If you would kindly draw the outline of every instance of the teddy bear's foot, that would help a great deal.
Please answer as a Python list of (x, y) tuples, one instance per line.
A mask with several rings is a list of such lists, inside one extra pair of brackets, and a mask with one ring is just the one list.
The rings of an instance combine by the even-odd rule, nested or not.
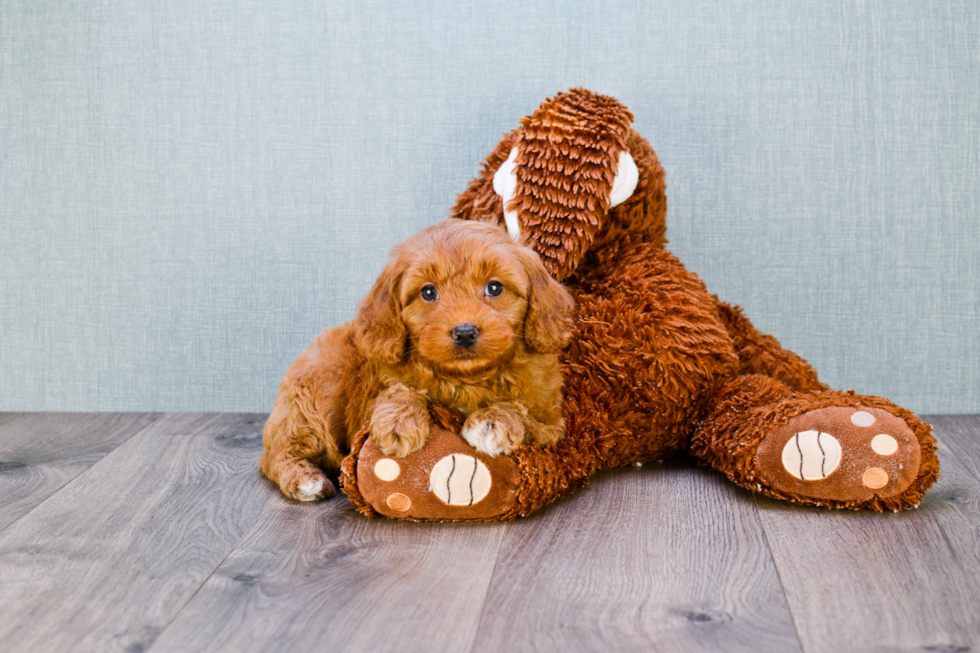
[(364, 433), (355, 438), (352, 454), (342, 465), (342, 480), (345, 491), (362, 513), (371, 516), (378, 514), (393, 518), (420, 521), (476, 521), (502, 519), (515, 509), (521, 475), (516, 461), (504, 456), (494, 456), (478, 451), (457, 433), (462, 423), (449, 423), (444, 419), (432, 424), (430, 435), (422, 448), (398, 459), (385, 454), (378, 445)]
[(693, 435), (689, 452), (727, 475), (733, 482), (752, 491), (800, 504), (846, 509), (899, 510), (917, 507), (927, 489), (939, 478), (939, 462), (930, 427), (911, 412), (883, 398), (838, 391), (795, 393), (778, 380), (758, 375), (742, 375), (722, 388), (715, 406)]
[(509, 455), (492, 455), (479, 451), (459, 435), (466, 419), (464, 415), (434, 405), (429, 407), (432, 426), (429, 437), (422, 448), (402, 458), (395, 459), (387, 456), (374, 444), (366, 427), (353, 437), (350, 452), (341, 465), (341, 484), (344, 492), (360, 512), (369, 517), (379, 516), (416, 521), (503, 521), (525, 516), (584, 485), (601, 464), (591, 440), (566, 436), (552, 446), (524, 444)]
[(817, 501), (826, 500), (835, 503), (862, 503), (878, 498), (897, 497), (910, 488), (918, 476), (922, 455), (920, 444), (913, 431), (904, 420), (880, 408), (855, 406), (822, 408), (799, 414), (761, 440), (755, 456), (755, 471), (776, 491)]

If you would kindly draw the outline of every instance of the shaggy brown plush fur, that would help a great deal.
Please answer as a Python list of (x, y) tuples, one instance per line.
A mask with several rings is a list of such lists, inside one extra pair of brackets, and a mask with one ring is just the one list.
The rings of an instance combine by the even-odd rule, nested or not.
[[(631, 127), (632, 114), (615, 99), (578, 89), (550, 98), (499, 144), (453, 210), (454, 218), (503, 226), (503, 201), (493, 190), (493, 176), (515, 146), (517, 190), (507, 209), (517, 210), (522, 240), (539, 253), (549, 271), (571, 289), (577, 304), (575, 334), (560, 360), (565, 378), (565, 414), (568, 436), (551, 448), (522, 447), (513, 454), (522, 476), (512, 504), (492, 518), (507, 519), (533, 511), (586, 482), (597, 469), (660, 459), (684, 451), (723, 472), (738, 485), (770, 496), (799, 503), (851, 509), (902, 509), (916, 506), (940, 472), (930, 427), (906, 410), (882, 398), (828, 390), (805, 360), (781, 347), (774, 337), (760, 333), (738, 308), (727, 305), (708, 292), (701, 280), (664, 249), (666, 208), (664, 172), (651, 146)], [(822, 478), (800, 478), (806, 453), (796, 433), (810, 433), (819, 447), (818, 476), (826, 473), (826, 435), (832, 435), (843, 451), (840, 469)], [(610, 210), (608, 199), (621, 150), (629, 151), (640, 171), (637, 188), (629, 200)], [(362, 436), (345, 466), (345, 490), (366, 514), (375, 514), (359, 495), (354, 462)], [(880, 432), (895, 443), (899, 453), (881, 454), (888, 449), (870, 442)], [(909, 472), (898, 461), (915, 461), (919, 468)], [(456, 519), (449, 506), (441, 519)]]
[(334, 493), (323, 470), (337, 471), (353, 436), (366, 422), (373, 441), (389, 456), (403, 457), (423, 447), (430, 431), (429, 402), (468, 414), (461, 432), (477, 450), (490, 454), (509, 453), (524, 443), (555, 444), (565, 432), (557, 354), (567, 344), (572, 328), (573, 299), (561, 285), (549, 276), (536, 253), (513, 243), (505, 233), (491, 225), (445, 220), (396, 247), (387, 266), (360, 308), (356, 321), (326, 330), (294, 363), (281, 382), (275, 406), (265, 428), (260, 470), (294, 500), (314, 500)]

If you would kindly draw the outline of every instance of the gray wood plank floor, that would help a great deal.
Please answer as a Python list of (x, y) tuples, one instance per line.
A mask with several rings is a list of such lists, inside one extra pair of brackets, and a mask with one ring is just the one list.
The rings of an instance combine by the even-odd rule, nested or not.
[(508, 524), (415, 524), (363, 519), (342, 496), (314, 506), (289, 502), (259, 476), (254, 463), (261, 449), (262, 415), (0, 414), (0, 650), (7, 651), (426, 651), (980, 651), (980, 415), (931, 418), (942, 447), (943, 477), (918, 510), (899, 514), (846, 513), (796, 507), (758, 497), (728, 484), (720, 475), (684, 462), (602, 472), (588, 488), (529, 518)]
[(43, 501), (122, 443), (160, 416), (149, 414), (75, 414), (71, 413), (25, 414), (5, 413), (0, 421), (0, 523), (0, 531)]

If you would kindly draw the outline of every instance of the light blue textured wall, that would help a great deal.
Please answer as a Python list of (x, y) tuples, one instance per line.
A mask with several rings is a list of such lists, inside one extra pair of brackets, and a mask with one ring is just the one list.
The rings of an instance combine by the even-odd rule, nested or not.
[(389, 246), (443, 217), (500, 135), (547, 96), (577, 84), (620, 97), (637, 115), (636, 125), (657, 150), (667, 170), (671, 248), (721, 296), (744, 306), (757, 324), (812, 361), (831, 385), (885, 395), (921, 412), (980, 412), (980, 5), (975, 1), (717, 2), (382, 2), (135, 0), (131, 2), (2, 0), (0, 18), (0, 410), (268, 410), (281, 373), (321, 328), (347, 319), (379, 270)]

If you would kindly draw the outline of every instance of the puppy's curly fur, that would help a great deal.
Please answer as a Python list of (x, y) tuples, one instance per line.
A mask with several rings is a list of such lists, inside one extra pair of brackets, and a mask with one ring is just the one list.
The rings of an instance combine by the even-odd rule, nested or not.
[(574, 300), (549, 274), (534, 251), (514, 244), (501, 228), (477, 222), (444, 220), (398, 246), (352, 322), (325, 330), (292, 365), (281, 382), (273, 411), (265, 425), (260, 470), (294, 500), (311, 501), (331, 495), (336, 491), (324, 472), (337, 470), (350, 445), (350, 438), (369, 420), (371, 437), (387, 455), (399, 457), (423, 447), (429, 432), (428, 401), (467, 413), (462, 435), (477, 449), (490, 454), (509, 453), (523, 443), (554, 444), (565, 434), (558, 353), (567, 345), (572, 332)]

